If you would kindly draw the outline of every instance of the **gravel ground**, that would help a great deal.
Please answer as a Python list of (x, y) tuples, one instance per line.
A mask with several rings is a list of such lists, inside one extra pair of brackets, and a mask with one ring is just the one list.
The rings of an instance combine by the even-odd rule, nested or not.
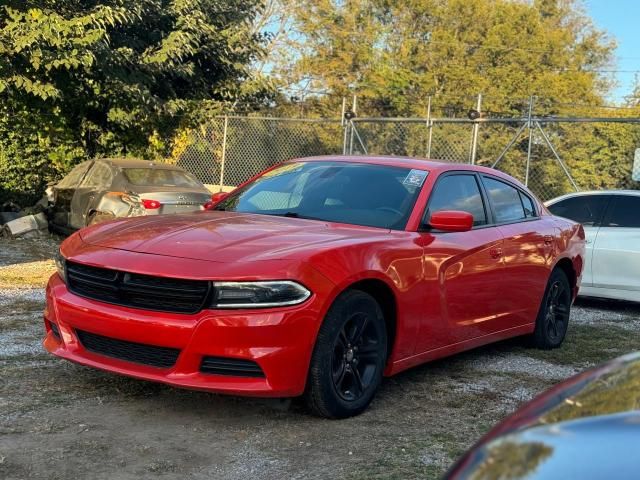
[(58, 242), (51, 240), (0, 242), (0, 479), (43, 478), (137, 479), (150, 477), (207, 479), (288, 478), (330, 479), (437, 478), (470, 445), (500, 419), (543, 390), (586, 367), (640, 348), (640, 305), (583, 299), (574, 307), (567, 341), (561, 349), (545, 352), (528, 349), (517, 339), (482, 348), (409, 370), (386, 380), (370, 409), (361, 416), (343, 421), (327, 421), (310, 416), (297, 402), (252, 400), (176, 389), (117, 376), (68, 363), (46, 355), (41, 347), (44, 282), (53, 270), (52, 256)]

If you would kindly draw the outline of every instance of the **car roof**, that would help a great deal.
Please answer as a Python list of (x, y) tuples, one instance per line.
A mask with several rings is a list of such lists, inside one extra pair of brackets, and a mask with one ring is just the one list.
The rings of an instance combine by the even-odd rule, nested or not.
[(495, 176), (504, 178), (525, 188), (518, 180), (500, 171), (487, 167), (465, 163), (456, 163), (438, 160), (415, 157), (396, 156), (342, 155), (326, 155), (322, 156), (318, 156), (298, 158), (290, 160), (290, 162), (303, 161), (332, 161), (394, 166), (413, 169), (424, 170), (436, 173), (454, 170), (464, 170), (490, 174)]
[(175, 165), (162, 163), (146, 160), (131, 158), (101, 158), (95, 160), (108, 163), (116, 167), (125, 168), (151, 168), (160, 169), (183, 170), (182, 168)]
[(545, 202), (545, 205), (551, 205), (563, 200), (570, 198), (583, 196), (600, 195), (623, 195), (640, 196), (640, 190), (592, 190), (586, 191), (572, 192), (549, 200)]

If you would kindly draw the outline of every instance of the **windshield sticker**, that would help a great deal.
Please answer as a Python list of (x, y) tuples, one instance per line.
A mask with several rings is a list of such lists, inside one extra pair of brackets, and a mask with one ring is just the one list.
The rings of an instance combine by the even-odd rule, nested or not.
[(403, 184), (411, 186), (420, 187), (422, 186), (427, 176), (428, 172), (421, 170), (412, 169), (407, 176), (403, 181)]

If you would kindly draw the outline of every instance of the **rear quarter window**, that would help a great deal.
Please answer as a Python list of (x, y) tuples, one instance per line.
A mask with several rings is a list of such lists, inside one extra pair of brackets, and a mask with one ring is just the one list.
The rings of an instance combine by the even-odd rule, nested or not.
[(531, 198), (527, 195), (520, 191), (519, 192), (524, 209), (526, 218), (538, 217), (536, 211), (535, 204)]

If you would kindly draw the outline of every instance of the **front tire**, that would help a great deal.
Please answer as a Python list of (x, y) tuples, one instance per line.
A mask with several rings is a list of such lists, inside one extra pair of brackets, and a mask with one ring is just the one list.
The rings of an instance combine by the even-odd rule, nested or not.
[(307, 406), (317, 415), (328, 418), (345, 418), (359, 414), (366, 409), (372, 400), (381, 382), (387, 354), (387, 335), (383, 313), (378, 303), (370, 294), (357, 290), (350, 290), (340, 295), (330, 308), (320, 329), (310, 364), (307, 388), (305, 394)]
[(561, 269), (555, 269), (551, 274), (545, 292), (536, 321), (535, 329), (532, 339), (533, 346), (545, 350), (557, 348), (562, 344), (566, 335), (570, 315), (570, 311), (572, 300), (571, 288), (566, 274)]

